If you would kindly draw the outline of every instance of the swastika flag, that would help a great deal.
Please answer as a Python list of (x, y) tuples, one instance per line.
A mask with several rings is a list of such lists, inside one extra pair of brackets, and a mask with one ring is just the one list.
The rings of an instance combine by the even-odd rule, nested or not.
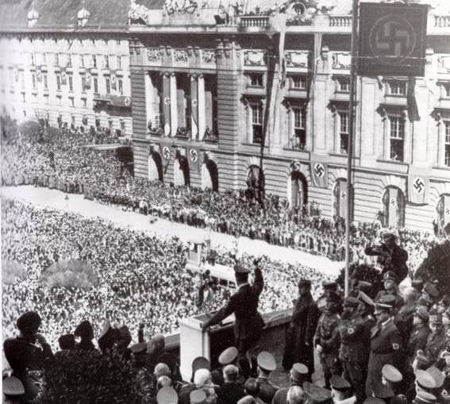
[(410, 175), (408, 181), (408, 197), (410, 203), (419, 204), (424, 204), (428, 203), (428, 197), (429, 181), (428, 177), (421, 175)]
[(326, 188), (328, 187), (328, 170), (327, 165), (326, 163), (318, 162), (311, 162), (311, 174), (312, 182), (313, 186), (317, 187)]

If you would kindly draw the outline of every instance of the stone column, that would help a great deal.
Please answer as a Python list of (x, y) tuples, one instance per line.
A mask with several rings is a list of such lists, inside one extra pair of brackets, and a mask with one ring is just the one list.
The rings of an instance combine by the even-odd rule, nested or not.
[(439, 120), (437, 126), (437, 130), (438, 134), (437, 139), (437, 165), (438, 167), (442, 167), (444, 166), (445, 154), (444, 145), (445, 147), (445, 125), (443, 121), (439, 115)]
[(204, 136), (206, 128), (206, 120), (205, 97), (205, 88), (204, 77), (201, 73), (198, 77), (198, 123), (199, 139), (202, 140)]
[(193, 73), (190, 77), (191, 104), (191, 127), (192, 139), (197, 139), (199, 134), (198, 129), (198, 121), (199, 117), (198, 110), (198, 88), (197, 75)]
[(172, 137), (175, 136), (177, 129), (178, 125), (177, 96), (177, 91), (176, 74), (171, 72), (170, 77), (170, 133)]

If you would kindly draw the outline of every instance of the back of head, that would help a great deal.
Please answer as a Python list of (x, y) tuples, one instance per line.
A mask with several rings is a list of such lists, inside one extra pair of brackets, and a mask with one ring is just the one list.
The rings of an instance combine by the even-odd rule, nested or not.
[(75, 346), (75, 338), (73, 334), (66, 334), (61, 336), (60, 336), (58, 340), (59, 345), (62, 350), (73, 349)]
[(92, 340), (94, 337), (93, 329), (91, 323), (87, 320), (83, 320), (76, 328), (74, 334), (75, 336), (79, 337), (84, 340)]
[(244, 390), (245, 388), (246, 393), (254, 397), (258, 396), (260, 388), (258, 381), (254, 378), (250, 378), (248, 379), (247, 379), (244, 385)]
[(164, 387), (168, 387), (172, 386), (172, 380), (170, 377), (163, 375), (165, 376), (160, 376), (157, 380), (158, 389), (160, 389)]
[(41, 319), (38, 313), (30, 311), (23, 314), (18, 318), (17, 322), (17, 326), (20, 332), (24, 335), (31, 335), (37, 333), (38, 330), (41, 324)]
[(195, 372), (194, 377), (194, 383), (196, 387), (200, 389), (201, 388), (206, 385), (210, 382), (211, 376), (210, 371), (206, 369), (199, 369)]
[(287, 403), (290, 404), (303, 404), (305, 400), (305, 395), (303, 389), (299, 386), (293, 386), (289, 388), (287, 395)]
[(162, 376), (170, 376), (171, 374), (170, 370), (167, 364), (163, 363), (159, 363), (155, 366), (154, 370), (154, 374), (157, 379)]
[(225, 366), (223, 370), (223, 374), (224, 376), (225, 382), (234, 382), (237, 380), (239, 372), (237, 366), (230, 364), (226, 366)]

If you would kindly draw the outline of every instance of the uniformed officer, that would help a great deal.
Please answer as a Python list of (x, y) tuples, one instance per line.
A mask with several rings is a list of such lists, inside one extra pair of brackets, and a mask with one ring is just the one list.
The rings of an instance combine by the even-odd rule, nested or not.
[(333, 402), (336, 404), (354, 404), (356, 401), (356, 396), (351, 394), (351, 385), (348, 381), (341, 377), (337, 375), (333, 375), (330, 380), (331, 390), (331, 394), (333, 398)]
[(379, 291), (374, 300), (375, 302), (379, 301), (382, 296), (391, 295), (395, 297), (394, 308), (397, 311), (403, 306), (404, 302), (403, 298), (401, 297), (399, 293), (397, 284), (398, 280), (397, 276), (393, 272), (389, 271), (384, 274), (383, 279), (383, 285), (384, 289)]
[(330, 377), (334, 374), (341, 374), (341, 365), (339, 361), (339, 352), (340, 338), (339, 333), (340, 317), (338, 313), (340, 309), (340, 297), (335, 293), (328, 293), (326, 300), (326, 306), (322, 313), (317, 326), (314, 339), (314, 344), (319, 354), (321, 364), (323, 369), (325, 381), (325, 388), (330, 388)]
[(331, 395), (331, 391), (323, 388), (319, 386), (313, 384), (309, 382), (305, 382), (303, 385), (304, 392), (308, 399), (307, 402), (311, 404), (330, 404), (334, 402)]
[(5, 376), (2, 381), (3, 399), (3, 403), (10, 404), (19, 404), (25, 392), (24, 386), (21, 381), (17, 378), (13, 376)]
[(338, 292), (338, 287), (337, 282), (327, 281), (329, 282), (325, 281), (322, 283), (323, 291), (322, 295), (318, 298), (316, 303), (318, 308), (321, 313), (325, 310), (327, 299), (330, 294), (333, 294), (339, 297), (339, 302), (343, 301), (342, 300), (342, 299)]
[(377, 324), (371, 329), (370, 353), (367, 378), (366, 383), (366, 395), (373, 395), (375, 388), (382, 383), (382, 367), (386, 364), (393, 364), (396, 358), (395, 355), (399, 350), (402, 342), (400, 333), (394, 323), (393, 318), (393, 313), (395, 301), (395, 296), (386, 295), (381, 297), (376, 306), (375, 315), (377, 319)]
[(427, 339), (427, 341), (424, 353), (430, 364), (432, 364), (438, 360), (440, 354), (445, 348), (447, 344), (447, 338), (445, 330), (443, 326), (442, 318), (442, 314), (437, 314), (430, 316), (430, 326), (431, 332)]
[(341, 316), (341, 324), (339, 328), (340, 339), (339, 358), (343, 367), (343, 377), (349, 381), (352, 386), (359, 403), (363, 401), (365, 396), (364, 384), (366, 379), (367, 367), (367, 358), (362, 354), (365, 350), (364, 344), (368, 344), (364, 341), (365, 323), (358, 312), (359, 300), (353, 296), (349, 296), (344, 301), (344, 309)]
[(431, 331), (428, 325), (429, 321), (429, 314), (426, 308), (420, 305), (417, 309), (413, 317), (413, 329), (407, 345), (408, 355), (408, 361), (410, 365), (411, 365), (416, 355), (419, 350), (423, 351), (425, 349), (428, 337)]
[[(295, 363), (292, 367), (290, 371), (290, 387), (295, 386), (302, 387), (309, 374), (309, 370), (307, 366), (301, 363)], [(283, 387), (278, 389), (273, 398), (272, 404), (284, 404), (286, 403), (289, 387)]]
[(259, 397), (263, 402), (267, 403), (271, 403), (273, 398), (275, 394), (278, 389), (278, 387), (272, 384), (269, 379), (270, 375), (276, 368), (276, 364), (275, 359), (271, 353), (263, 351), (257, 355), (258, 372), (258, 376), (256, 380), (259, 384)]

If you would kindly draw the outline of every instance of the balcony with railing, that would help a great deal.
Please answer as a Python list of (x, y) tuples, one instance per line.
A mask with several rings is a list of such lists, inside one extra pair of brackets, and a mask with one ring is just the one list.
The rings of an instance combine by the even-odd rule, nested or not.
[(352, 18), (351, 15), (345, 15), (341, 16), (337, 15), (332, 15), (330, 16), (329, 17), (329, 26), (332, 27), (350, 27), (352, 22)]
[(264, 28), (269, 26), (270, 25), (269, 16), (267, 15), (241, 15), (238, 20), (241, 27), (248, 28), (256, 27), (259, 28)]

